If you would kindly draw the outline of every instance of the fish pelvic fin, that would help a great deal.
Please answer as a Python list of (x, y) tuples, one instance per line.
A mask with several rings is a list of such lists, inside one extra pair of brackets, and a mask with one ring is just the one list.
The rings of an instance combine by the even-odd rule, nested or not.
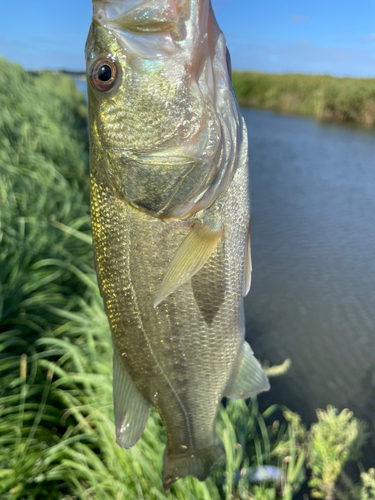
[(181, 243), (176, 252), (165, 275), (154, 303), (154, 307), (157, 307), (160, 303), (180, 286), (190, 280), (205, 264), (215, 249), (224, 232), (223, 227), (217, 230), (213, 230), (199, 221)]
[(164, 490), (169, 489), (172, 484), (179, 479), (189, 475), (194, 477), (203, 482), (209, 475), (212, 469), (225, 461), (225, 454), (223, 444), (216, 435), (216, 441), (213, 445), (196, 451), (192, 451), (188, 449), (185, 453), (179, 454), (168, 453), (166, 448), (164, 453), (163, 474), (163, 486)]
[(120, 447), (128, 449), (135, 445), (141, 436), (147, 423), (151, 408), (131, 378), (121, 360), (115, 355), (113, 359), (113, 393), (116, 435), (116, 442)]
[(249, 344), (245, 342), (243, 350), (242, 360), (241, 361), (238, 368), (237, 373), (232, 384), (225, 394), (228, 397), (232, 399), (245, 399), (256, 395), (261, 392), (270, 390), (270, 386), (268, 378), (261, 367), (260, 363), (257, 361)]

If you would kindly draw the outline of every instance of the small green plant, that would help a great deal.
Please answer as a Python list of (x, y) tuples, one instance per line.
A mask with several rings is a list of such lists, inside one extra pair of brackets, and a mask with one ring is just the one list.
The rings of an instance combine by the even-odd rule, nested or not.
[(308, 460), (308, 465), (311, 470), (312, 474), (309, 485), (312, 489), (312, 496), (315, 498), (323, 498), (329, 500), (334, 500), (335, 484), (346, 463), (350, 460), (357, 460), (360, 456), (360, 451), (367, 437), (364, 424), (355, 419), (352, 412), (348, 410), (344, 410), (340, 413), (330, 405), (325, 412), (320, 410), (317, 412), (318, 422), (312, 426), (310, 433), (310, 438)]
[(367, 472), (363, 472), (361, 475), (362, 486), (361, 491), (361, 500), (374, 500), (375, 498), (375, 469), (371, 468)]

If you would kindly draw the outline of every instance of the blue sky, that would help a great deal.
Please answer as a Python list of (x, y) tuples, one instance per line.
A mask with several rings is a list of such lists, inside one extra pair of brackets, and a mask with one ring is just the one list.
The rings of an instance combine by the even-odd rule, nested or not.
[[(375, 76), (375, 0), (270, 0), (212, 0), (218, 21), (227, 38), (227, 43), (231, 53), (233, 67), (239, 69), (275, 72), (325, 73), (341, 76)], [(31, 69), (40, 68), (82, 70), (84, 66), (83, 49), (91, 17), (91, 0), (19, 0), (1, 2), (0, 33), (0, 54)]]

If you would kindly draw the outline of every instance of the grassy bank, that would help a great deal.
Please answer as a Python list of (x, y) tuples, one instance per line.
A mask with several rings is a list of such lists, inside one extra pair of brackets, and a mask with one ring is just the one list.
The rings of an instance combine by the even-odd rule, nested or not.
[(329, 76), (294, 74), (266, 74), (251, 72), (233, 72), (233, 82), (240, 104), (289, 113), (313, 116), (319, 119), (329, 119), (353, 122), (367, 126), (375, 126), (375, 79), (336, 78)]
[[(255, 400), (234, 402), (219, 411), (218, 431), (224, 443), (227, 457), (226, 464), (203, 484), (192, 478), (181, 479), (167, 493), (162, 490), (161, 473), (165, 434), (158, 415), (154, 412), (140, 441), (131, 451), (124, 451), (115, 444), (112, 403), (112, 353), (109, 328), (98, 292), (92, 261), (89, 209), (86, 109), (83, 99), (69, 77), (46, 73), (36, 76), (29, 75), (21, 68), (2, 61), (0, 79), (0, 500), (53, 500), (57, 499), (142, 500), (236, 500), (290, 500), (307, 478), (310, 495), (319, 498), (368, 500), (375, 491), (375, 472), (363, 473), (361, 485), (353, 485), (343, 472), (345, 462), (359, 458), (365, 434), (362, 424), (348, 411), (338, 412), (331, 408), (317, 413), (318, 422), (306, 431), (297, 416), (285, 408), (273, 407), (261, 414)], [(256, 477), (262, 465), (273, 465), (268, 481), (257, 483)]]

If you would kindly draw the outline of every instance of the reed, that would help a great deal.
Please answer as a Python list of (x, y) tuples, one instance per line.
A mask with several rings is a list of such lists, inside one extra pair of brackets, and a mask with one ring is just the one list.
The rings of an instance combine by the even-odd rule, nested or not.
[(271, 74), (251, 72), (233, 72), (233, 84), (241, 105), (274, 110), (287, 113), (307, 115), (326, 120), (338, 120), (352, 122), (367, 126), (375, 126), (375, 79), (337, 78), (325, 75), (287, 74)]

